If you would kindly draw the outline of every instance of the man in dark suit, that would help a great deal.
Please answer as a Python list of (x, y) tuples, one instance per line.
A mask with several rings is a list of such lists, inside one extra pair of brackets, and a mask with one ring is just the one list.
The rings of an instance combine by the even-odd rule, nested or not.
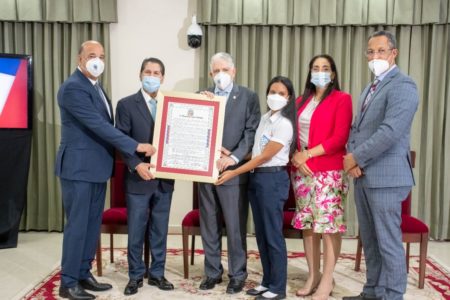
[(112, 174), (114, 147), (131, 155), (137, 151), (144, 152), (149, 156), (156, 151), (150, 144), (140, 144), (113, 127), (112, 106), (107, 96), (98, 83), (98, 78), (104, 70), (104, 50), (101, 44), (95, 41), (88, 41), (83, 43), (80, 49), (78, 59), (78, 68), (60, 87), (57, 98), (60, 111), (62, 128), (60, 144), (55, 163), (55, 173), (60, 178), (64, 208), (67, 220), (64, 230), (62, 259), (61, 266), (61, 285), (59, 291), (59, 295), (64, 298), (75, 299), (96, 299), (93, 295), (84, 290), (101, 291), (112, 288), (110, 284), (98, 283), (90, 271), (100, 233), (101, 218), (105, 200), (106, 182)]
[[(247, 277), (246, 262), (246, 228), (248, 209), (248, 203), (246, 195), (247, 174), (243, 174), (218, 187), (212, 184), (200, 183), (199, 189), (200, 228), (205, 256), (205, 278), (200, 285), (200, 289), (205, 290), (212, 289), (218, 283), (222, 281), (223, 268), (221, 262), (222, 218), (225, 222), (227, 237), (228, 263), (228, 275), (230, 279), (226, 292), (232, 294), (240, 292), (244, 285)], [(215, 86), (203, 92), (211, 97), (215, 94), (226, 97), (226, 104), (222, 146), (222, 157), (215, 163), (220, 172), (230, 168), (236, 168), (243, 163), (247, 154), (251, 152), (254, 140), (254, 135), (260, 119), (259, 99), (256, 93), (242, 86), (238, 86), (234, 82), (236, 71), (232, 57), (227, 53), (220, 52), (212, 56), (210, 64), (210, 76), (214, 79)]]
[(344, 168), (354, 178), (355, 198), (361, 238), (366, 260), (366, 282), (360, 295), (351, 297), (342, 297), (348, 300), (379, 299), (400, 300), (405, 292), (407, 283), (407, 274), (404, 248), (402, 243), (401, 218), (401, 205), (414, 184), (410, 155), (410, 134), (412, 122), (418, 106), (419, 99), (416, 84), (412, 79), (401, 72), (395, 63), (395, 59), (398, 54), (395, 36), (386, 30), (373, 33), (369, 38), (366, 53), (369, 63), (369, 67), (376, 77), (373, 83), (366, 86), (359, 100), (357, 116), (351, 130), (348, 145), (348, 153), (344, 158)]
[[(128, 247), (129, 281), (124, 291), (124, 295), (131, 295), (138, 292), (138, 288), (143, 286), (144, 273), (148, 271), (148, 284), (156, 286), (162, 290), (171, 290), (175, 288), (164, 276), (169, 215), (174, 184), (174, 180), (156, 179), (150, 180), (151, 175), (148, 168), (148, 159), (143, 156), (131, 155), (123, 153), (123, 158), (130, 170), (126, 174), (126, 188), (128, 223)], [(161, 60), (154, 58), (147, 58), (141, 63), (140, 78), (143, 87), (136, 93), (120, 100), (117, 107), (116, 124), (117, 128), (137, 141), (145, 143), (152, 142), (155, 123), (156, 105), (156, 98), (160, 84), (164, 81), (165, 67)], [(150, 269), (146, 270), (142, 257), (144, 238), (150, 238), (151, 255), (152, 259)], [(145, 236), (148, 222), (149, 224), (149, 234)]]

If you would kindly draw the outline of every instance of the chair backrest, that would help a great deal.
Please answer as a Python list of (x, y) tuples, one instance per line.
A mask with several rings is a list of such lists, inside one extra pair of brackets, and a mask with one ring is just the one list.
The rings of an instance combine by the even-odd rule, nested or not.
[(126, 207), (125, 188), (125, 181), (124, 179), (127, 168), (120, 155), (117, 153), (115, 158), (114, 167), (114, 172), (112, 177), (110, 181), (110, 208), (117, 207)]
[[(402, 203), (402, 214), (407, 215), (411, 215), (411, 192), (409, 192), (407, 196), (403, 202)], [(414, 168), (415, 166), (416, 152), (414, 151), (410, 151), (410, 153), (411, 167)]]

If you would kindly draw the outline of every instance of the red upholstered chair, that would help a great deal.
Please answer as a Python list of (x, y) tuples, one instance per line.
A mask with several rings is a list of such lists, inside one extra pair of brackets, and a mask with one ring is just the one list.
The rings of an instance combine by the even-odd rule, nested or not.
[[(429, 234), (429, 229), (427, 225), (420, 220), (412, 216), (411, 215), (411, 191), (402, 203), (402, 224), (401, 222), (402, 238), (403, 242), (406, 243), (406, 261), (407, 271), (409, 271), (410, 243), (420, 243), (419, 264), (419, 283), (418, 285), (420, 289), (424, 288), (425, 271), (426, 265), (425, 265), (427, 253), (427, 249)], [(355, 270), (360, 271), (360, 266), (362, 251), (362, 242), (358, 235), (358, 241), (355, 265)], [(415, 167), (415, 159), (416, 153), (411, 150), (411, 159), (412, 167)]]
[[(195, 264), (194, 263), (195, 241), (195, 236), (200, 234), (200, 225), (198, 203), (198, 183), (193, 182), (193, 209), (186, 214), (182, 222), (183, 257), (184, 275), (186, 279), (189, 277), (189, 265), (188, 260), (189, 252), (188, 239), (191, 234), (191, 265)], [(294, 229), (291, 224), (291, 222), (295, 212), (295, 198), (291, 186), (289, 194), (289, 198), (286, 202), (284, 208), (284, 216), (283, 233), (286, 238), (302, 238), (301, 230)]]
[[(124, 177), (127, 170), (127, 166), (121, 159), (120, 155), (116, 155), (114, 166), (114, 172), (113, 176), (110, 180), (110, 208), (104, 211), (102, 217), (101, 233), (106, 233), (110, 235), (110, 262), (114, 263), (113, 249), (114, 251), (114, 243), (113, 234), (128, 234), (127, 219), (127, 213), (125, 193)], [(102, 276), (102, 266), (101, 262), (102, 258), (101, 245), (101, 235), (98, 241), (96, 256), (97, 270), (98, 276)], [(149, 265), (149, 250), (148, 235), (146, 234), (144, 249), (144, 260), (147, 270)], [(144, 276), (147, 277), (147, 271)]]
[(191, 235), (191, 265), (195, 264), (194, 263), (195, 245), (195, 236), (201, 236), (200, 227), (199, 199), (198, 190), (198, 183), (193, 181), (193, 207), (191, 211), (186, 214), (182, 221), (182, 232), (183, 254), (184, 278), (188, 279), (189, 275), (189, 262), (188, 264), (189, 248), (188, 243), (189, 235)]

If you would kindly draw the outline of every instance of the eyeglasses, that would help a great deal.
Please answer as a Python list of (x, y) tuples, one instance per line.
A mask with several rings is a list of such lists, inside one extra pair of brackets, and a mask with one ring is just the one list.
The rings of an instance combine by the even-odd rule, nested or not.
[(377, 51), (373, 50), (367, 50), (365, 51), (365, 55), (368, 57), (372, 57), (376, 54), (377, 54), (382, 57), (384, 57), (388, 52), (393, 50), (393, 48), (389, 48), (391, 49), (381, 49)]

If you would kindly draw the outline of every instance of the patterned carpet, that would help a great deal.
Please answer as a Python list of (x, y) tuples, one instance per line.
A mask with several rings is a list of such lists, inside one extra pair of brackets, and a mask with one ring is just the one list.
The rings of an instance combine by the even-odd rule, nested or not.
[[(138, 294), (126, 298), (122, 293), (128, 280), (127, 271), (126, 249), (118, 249), (114, 251), (115, 260), (113, 264), (109, 263), (109, 249), (105, 248), (103, 256), (104, 276), (99, 281), (111, 283), (114, 287), (111, 291), (96, 293), (98, 300), (133, 299), (229, 299), (254, 299), (243, 292), (236, 295), (227, 295), (225, 291), (228, 281), (226, 276), (223, 277), (224, 281), (214, 289), (209, 291), (202, 291), (198, 289), (203, 273), (203, 254), (202, 250), (196, 251), (195, 264), (190, 267), (190, 279), (183, 279), (182, 249), (169, 249), (166, 266), (166, 278), (175, 285), (175, 291), (165, 292), (146, 284), (140, 289)], [(418, 289), (418, 257), (411, 257), (406, 300), (427, 299), (450, 299), (450, 273), (432, 259), (427, 259), (425, 289)], [(359, 293), (365, 280), (365, 268), (363, 260), (360, 273), (353, 270), (355, 258), (353, 254), (342, 254), (339, 259), (335, 274), (336, 285), (329, 299), (340, 299), (344, 296), (355, 295)], [(288, 252), (288, 285), (287, 289), (288, 299), (302, 299), (295, 296), (295, 291), (302, 286), (307, 277), (307, 268), (304, 253), (294, 252)], [(56, 269), (22, 299), (30, 300), (45, 299), (58, 299), (59, 279), (59, 269)], [(261, 269), (258, 252), (250, 250), (248, 260), (248, 270), (249, 274), (244, 291), (259, 284), (261, 276)], [(224, 269), (227, 265), (226, 251), (223, 255)]]

